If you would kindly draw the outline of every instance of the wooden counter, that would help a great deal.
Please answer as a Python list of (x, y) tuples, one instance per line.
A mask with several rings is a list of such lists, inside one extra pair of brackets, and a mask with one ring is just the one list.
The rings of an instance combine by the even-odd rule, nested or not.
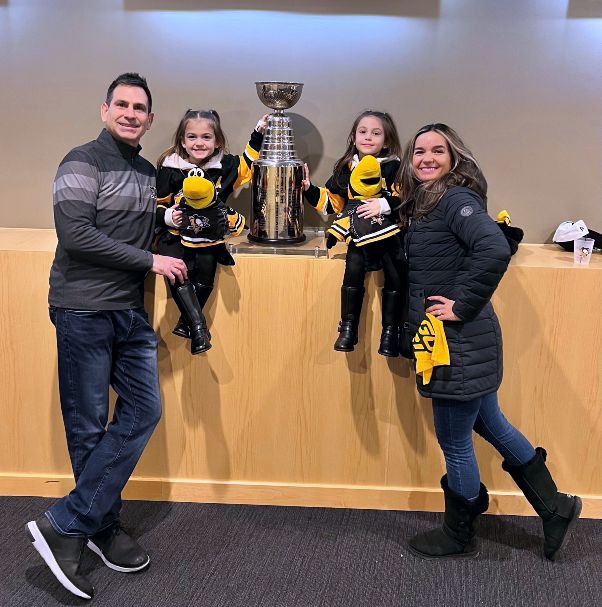
[[(360, 329), (360, 345), (350, 354), (334, 352), (344, 249), (330, 259), (284, 255), (237, 255), (235, 268), (219, 268), (217, 286), (206, 309), (214, 344), (209, 353), (191, 358), (186, 341), (170, 334), (178, 315), (161, 279), (147, 281), (146, 304), (160, 340), (159, 355), (164, 416), (124, 494), (128, 498), (238, 503), (430, 510), (442, 509), (439, 481), (445, 467), (434, 434), (430, 402), (417, 396), (412, 368), (404, 359), (387, 359), (377, 354), (380, 331), (380, 274), (370, 275)], [(572, 256), (553, 245), (522, 245), (494, 297), (505, 338), (505, 377), (500, 394), (504, 412), (531, 441), (548, 449), (548, 463), (560, 487), (584, 497), (584, 516), (602, 518), (602, 255), (596, 254), (587, 268), (573, 267)], [(0, 353), (3, 422), (0, 426), (0, 490), (1, 494), (61, 496), (73, 486), (59, 406), (54, 330), (47, 315), (48, 274), (56, 241), (53, 230), (0, 230), (0, 327), (3, 337)], [(532, 514), (529, 506), (500, 466), (500, 457), (489, 445), (475, 437), (482, 476), (492, 495), (490, 512)]]

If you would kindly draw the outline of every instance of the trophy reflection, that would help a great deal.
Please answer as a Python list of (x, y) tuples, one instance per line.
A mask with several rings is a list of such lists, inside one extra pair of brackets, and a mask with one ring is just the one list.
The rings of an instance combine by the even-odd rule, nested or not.
[(251, 226), (248, 239), (253, 242), (278, 245), (303, 242), (305, 238), (303, 231), (303, 194), (302, 189), (303, 163), (296, 155), (290, 119), (283, 110), (290, 108), (300, 99), (303, 84), (287, 82), (256, 82), (256, 90), (261, 101), (268, 107), (275, 110), (269, 117), (259, 157), (253, 164)]

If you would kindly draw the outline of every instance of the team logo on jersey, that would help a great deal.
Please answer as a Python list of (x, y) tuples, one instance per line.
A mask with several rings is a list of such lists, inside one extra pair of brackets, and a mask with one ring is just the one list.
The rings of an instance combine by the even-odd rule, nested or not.
[(150, 185), (152, 186), (149, 186), (150, 193), (150, 197), (151, 201), (156, 202), (157, 198), (157, 190), (156, 186)]
[(196, 234), (204, 229), (209, 227), (210, 223), (208, 218), (204, 216), (194, 214), (194, 215), (190, 216), (189, 219), (190, 225), (194, 233)]
[(464, 217), (467, 217), (473, 214), (474, 210), (473, 207), (469, 206), (465, 206), (460, 210), (460, 214)]

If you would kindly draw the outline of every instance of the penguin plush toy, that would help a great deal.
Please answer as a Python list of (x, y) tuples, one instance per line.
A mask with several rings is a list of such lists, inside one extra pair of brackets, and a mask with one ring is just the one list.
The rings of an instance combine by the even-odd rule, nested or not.
[(348, 201), (343, 211), (337, 215), (335, 221), (327, 231), (327, 248), (331, 248), (338, 240), (348, 243), (353, 242), (356, 246), (360, 247), (397, 234), (400, 230), (398, 226), (392, 219), (390, 215), (380, 215), (369, 218), (362, 218), (357, 215), (357, 210), (367, 199), (380, 198), (386, 190), (386, 183), (382, 176), (380, 162), (373, 156), (365, 155), (351, 171), (348, 192)]
[(216, 190), (212, 181), (204, 177), (202, 169), (192, 169), (183, 183), (181, 195), (176, 197), (176, 201), (183, 214), (183, 221), (179, 229), (181, 241), (184, 246), (193, 247), (221, 240), (225, 237), (228, 227), (227, 213), (225, 205), (216, 203)]
[(506, 238), (511, 250), (511, 254), (513, 255), (518, 251), (518, 246), (524, 237), (524, 233), (522, 229), (511, 225), (510, 216), (506, 210), (503, 210), (497, 215), (496, 222)]

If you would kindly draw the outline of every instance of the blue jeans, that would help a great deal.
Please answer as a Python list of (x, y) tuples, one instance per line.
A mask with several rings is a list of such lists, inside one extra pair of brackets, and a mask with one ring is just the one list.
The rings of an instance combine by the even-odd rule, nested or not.
[(469, 401), (455, 401), (437, 398), (433, 399), (434, 424), (438, 441), (445, 457), (448, 485), (454, 492), (468, 499), (476, 498), (479, 494), (480, 476), (472, 439), (473, 430), (494, 446), (510, 465), (521, 465), (531, 460), (535, 455), (535, 450), (528, 440), (514, 427), (506, 419), (500, 410), (496, 392)]
[[(161, 416), (156, 336), (143, 309), (87, 311), (50, 307), (50, 318), (56, 327), (60, 400), (69, 453), (76, 484), (72, 492), (55, 503), (46, 514), (56, 530), (64, 535), (89, 536), (116, 523), (121, 509), (121, 494)], [(117, 394), (114, 415), (107, 427), (110, 385)]]

